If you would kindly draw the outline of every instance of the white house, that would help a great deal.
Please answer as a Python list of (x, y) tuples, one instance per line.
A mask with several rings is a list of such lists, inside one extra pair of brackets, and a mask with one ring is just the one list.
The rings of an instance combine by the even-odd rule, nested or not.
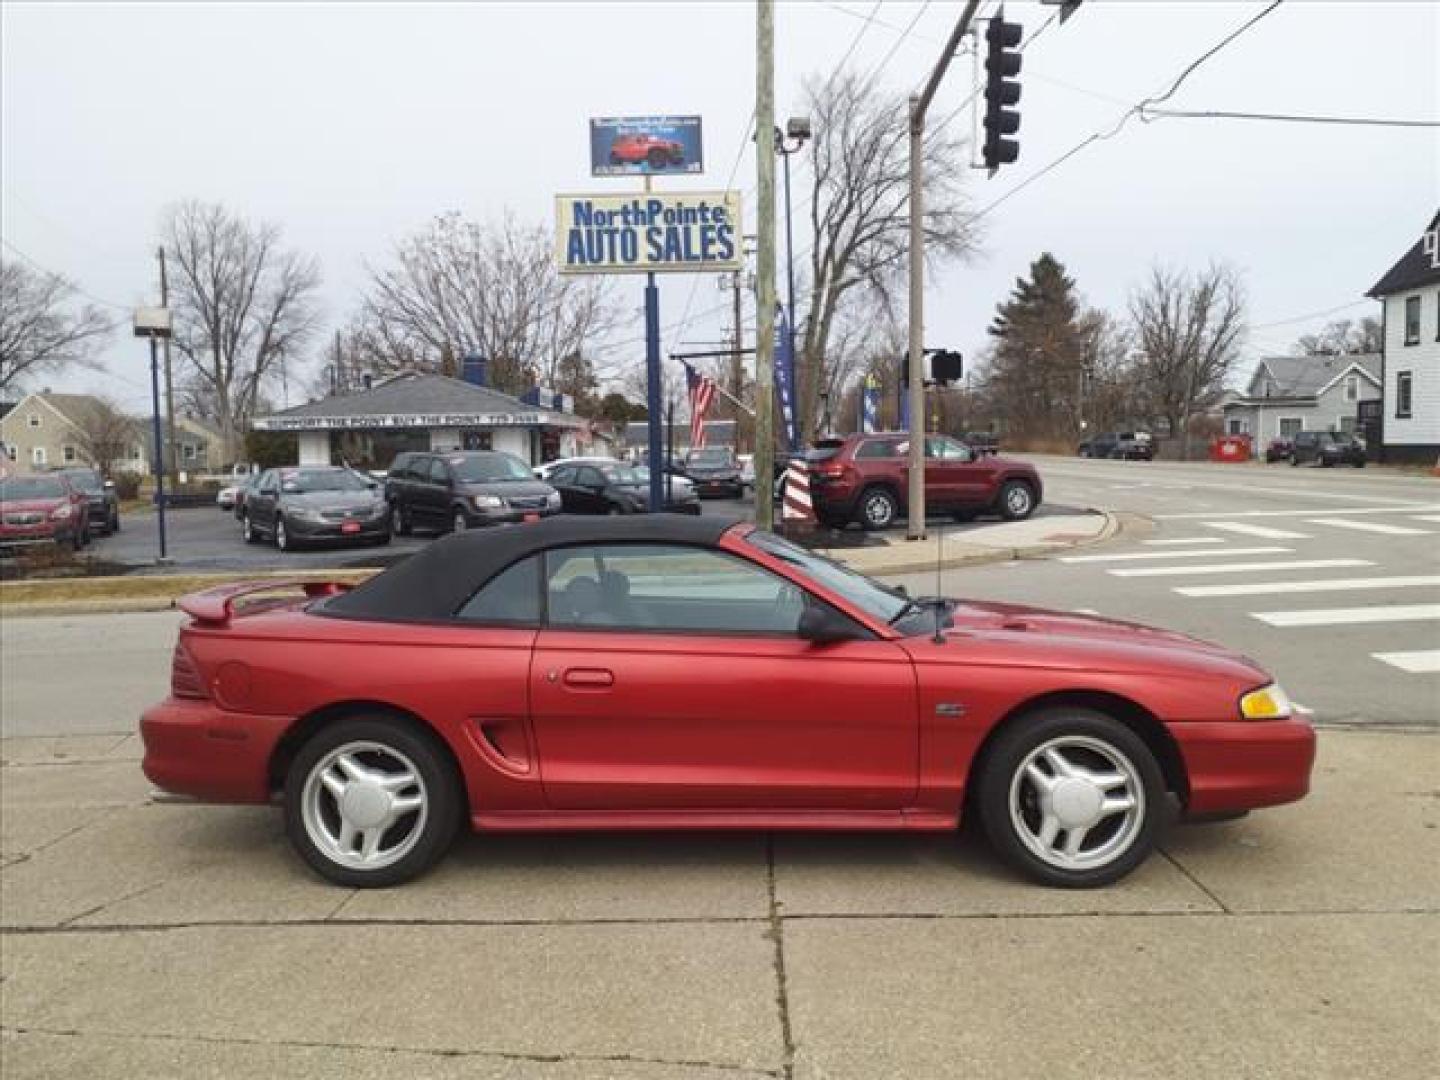
[(1436, 213), (1419, 239), (1366, 294), (1382, 303), (1383, 347), (1383, 404), (1380, 460), (1388, 462), (1414, 462), (1433, 465), (1440, 456), (1440, 212)]

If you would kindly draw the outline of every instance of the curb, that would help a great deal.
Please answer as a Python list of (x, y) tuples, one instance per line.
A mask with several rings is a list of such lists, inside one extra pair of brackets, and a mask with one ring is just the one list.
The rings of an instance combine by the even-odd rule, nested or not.
[[(1088, 512), (1102, 515), (1105, 520), (1099, 532), (1094, 537), (1068, 544), (1042, 544), (1019, 547), (998, 547), (946, 556), (938, 563), (912, 560), (901, 563), (883, 563), (877, 566), (868, 566), (859, 571), (868, 575), (916, 573), (937, 569), (943, 570), (995, 563), (1044, 558), (1061, 551), (1085, 548), (1106, 542), (1133, 529), (1153, 530), (1153, 523), (1140, 516), (1088, 508)], [(842, 553), (832, 550), (828, 556), (849, 566)]]

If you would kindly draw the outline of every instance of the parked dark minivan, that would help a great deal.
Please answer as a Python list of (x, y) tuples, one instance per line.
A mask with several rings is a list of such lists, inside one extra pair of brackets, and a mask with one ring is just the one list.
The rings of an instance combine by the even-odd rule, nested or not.
[(403, 536), (416, 527), (460, 532), (478, 526), (517, 522), (561, 512), (561, 498), (552, 486), (535, 479), (529, 467), (516, 456), (498, 450), (443, 453), (406, 452), (397, 456), (386, 478), (385, 493), (390, 509), (391, 530)]
[(1317, 431), (1301, 431), (1293, 437), (1290, 456), (1292, 466), (1312, 462), (1323, 467), (1345, 464), (1363, 468), (1366, 463), (1366, 452), (1362, 443), (1353, 436), (1343, 432)]

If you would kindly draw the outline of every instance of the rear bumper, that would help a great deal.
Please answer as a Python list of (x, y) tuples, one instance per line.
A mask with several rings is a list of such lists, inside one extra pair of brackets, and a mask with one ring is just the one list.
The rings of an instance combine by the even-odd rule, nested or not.
[(1308, 794), (1316, 750), (1316, 732), (1308, 720), (1297, 718), (1286, 720), (1244, 721), (1174, 724), (1169, 727), (1177, 742), (1189, 780), (1188, 814), (1200, 814), (1253, 809), (1296, 801)]
[(276, 745), (294, 719), (227, 712), (208, 701), (193, 701), (171, 697), (145, 711), (139, 725), (145, 752), (141, 766), (146, 777), (161, 790), (203, 801), (229, 803), (265, 803), (269, 801), (268, 766)]

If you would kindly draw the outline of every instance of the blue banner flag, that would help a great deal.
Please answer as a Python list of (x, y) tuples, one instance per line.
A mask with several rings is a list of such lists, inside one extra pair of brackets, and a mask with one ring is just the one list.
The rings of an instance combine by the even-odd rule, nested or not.
[(777, 305), (775, 328), (775, 379), (787, 448), (791, 452), (795, 452), (800, 444), (796, 399), (796, 377), (795, 364), (787, 313), (783, 305)]
[(870, 433), (876, 430), (879, 404), (880, 390), (879, 382), (874, 375), (866, 376), (861, 396), (861, 421), (860, 428), (863, 433)]

